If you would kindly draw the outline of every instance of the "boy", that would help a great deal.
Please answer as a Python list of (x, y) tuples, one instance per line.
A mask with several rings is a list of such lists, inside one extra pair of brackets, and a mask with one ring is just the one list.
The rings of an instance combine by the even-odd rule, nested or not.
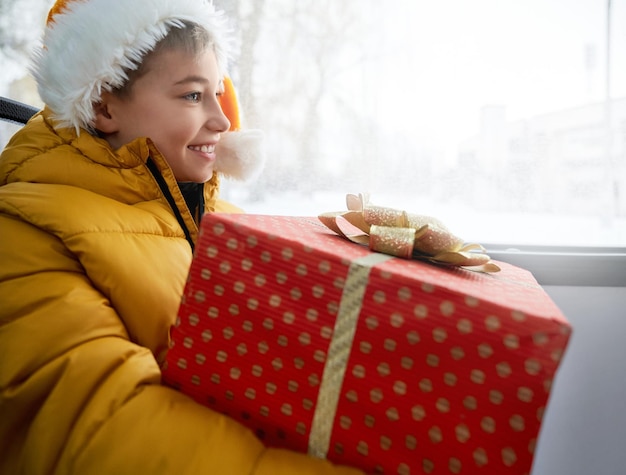
[(219, 101), (224, 91), (233, 93), (224, 81), (228, 45), (222, 15), (204, 0), (59, 0), (51, 10), (42, 46), (32, 68), (46, 108), (13, 137), (0, 159), (0, 473), (110, 473), (347, 474), (356, 472), (288, 451), (267, 449), (248, 431), (230, 419), (201, 406), (176, 391), (161, 385), (159, 365), (167, 348), (169, 327), (174, 323), (202, 213), (232, 209), (218, 200), (217, 168), (234, 159), (236, 175), (246, 172), (256, 135), (228, 131), (232, 126)]

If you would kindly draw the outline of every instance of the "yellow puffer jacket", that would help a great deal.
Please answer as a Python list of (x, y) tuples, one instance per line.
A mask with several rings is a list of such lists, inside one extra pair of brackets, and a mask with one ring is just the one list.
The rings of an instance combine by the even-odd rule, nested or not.
[[(249, 431), (228, 418), (199, 405), (175, 390), (162, 386), (159, 360), (163, 359), (192, 256), (190, 242), (197, 237), (197, 229), (167, 164), (149, 140), (138, 140), (114, 153), (104, 141), (83, 132), (79, 137), (70, 129), (54, 132), (45, 112), (38, 115), (11, 140), (0, 158), (0, 473), (5, 474), (301, 474), (348, 474), (357, 472), (291, 452), (264, 448)], [(217, 178), (205, 186), (208, 211), (225, 210), (217, 198)], [(148, 164), (162, 176), (163, 191)], [(180, 210), (178, 220), (170, 201)]]

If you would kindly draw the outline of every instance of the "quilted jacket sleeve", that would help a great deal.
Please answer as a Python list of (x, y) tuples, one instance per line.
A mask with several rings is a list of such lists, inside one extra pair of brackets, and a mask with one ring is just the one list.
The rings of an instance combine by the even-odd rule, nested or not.
[(151, 351), (131, 342), (125, 326), (108, 298), (92, 284), (79, 260), (60, 239), (8, 212), (6, 202), (0, 217), (0, 432), (0, 473), (57, 474), (198, 474), (203, 473), (248, 474), (347, 474), (356, 472), (287, 451), (265, 449), (251, 433), (232, 420), (197, 404), (182, 394), (161, 385), (159, 368)]

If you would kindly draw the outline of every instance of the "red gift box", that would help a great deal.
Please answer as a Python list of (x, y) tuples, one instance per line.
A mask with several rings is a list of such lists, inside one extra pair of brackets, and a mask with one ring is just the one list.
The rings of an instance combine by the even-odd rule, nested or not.
[(381, 255), (334, 235), (315, 218), (213, 214), (205, 217), (164, 370), (164, 381), (211, 408), (227, 414), (252, 429), (269, 446), (290, 448), (375, 473), (408, 474), (529, 474), (552, 382), (570, 335), (570, 324), (528, 271), (501, 262), (497, 275)]

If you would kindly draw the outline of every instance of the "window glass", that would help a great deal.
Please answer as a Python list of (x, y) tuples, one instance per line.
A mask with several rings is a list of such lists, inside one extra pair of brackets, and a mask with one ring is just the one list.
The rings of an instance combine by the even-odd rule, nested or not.
[[(265, 131), (267, 162), (262, 175), (250, 183), (225, 181), (223, 195), (250, 213), (308, 215), (344, 209), (346, 193), (368, 192), (373, 203), (438, 217), (464, 239), (488, 243), (626, 247), (626, 0), (449, 0), (438, 2), (407, 0), (215, 0), (235, 22), (238, 50), (230, 69), (243, 107), (245, 125)], [(27, 80), (22, 79), (27, 52), (52, 1), (0, 0), (3, 65), (8, 57), (15, 68), (0, 71), (2, 94), (37, 101)], [(18, 14), (28, 28), (14, 28), (9, 18)]]

